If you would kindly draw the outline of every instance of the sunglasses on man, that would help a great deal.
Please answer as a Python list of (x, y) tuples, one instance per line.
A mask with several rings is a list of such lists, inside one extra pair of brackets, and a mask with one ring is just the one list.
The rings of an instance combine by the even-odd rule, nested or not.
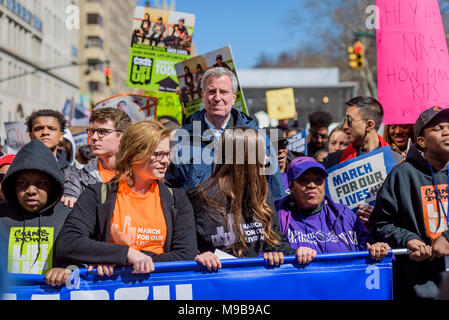
[(347, 123), (348, 127), (352, 127), (353, 124), (358, 121), (366, 121), (362, 119), (357, 120), (353, 120), (349, 115), (346, 115), (344, 118), (343, 124)]

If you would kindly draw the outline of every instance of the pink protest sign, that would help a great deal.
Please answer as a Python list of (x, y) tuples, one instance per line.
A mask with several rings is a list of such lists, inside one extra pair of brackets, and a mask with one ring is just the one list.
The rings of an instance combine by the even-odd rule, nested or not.
[(437, 0), (376, 0), (379, 17), (379, 25), (377, 30), (378, 98), (384, 108), (384, 124), (398, 124), (415, 123), (420, 113), (427, 108), (438, 105), (444, 108), (449, 107), (449, 56), (439, 6)]

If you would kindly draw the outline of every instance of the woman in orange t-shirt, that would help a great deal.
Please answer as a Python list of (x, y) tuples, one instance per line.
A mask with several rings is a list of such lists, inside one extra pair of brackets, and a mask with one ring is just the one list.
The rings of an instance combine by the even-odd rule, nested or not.
[(196, 234), (193, 208), (184, 191), (177, 189), (170, 189), (162, 182), (169, 164), (171, 148), (170, 139), (170, 131), (156, 121), (148, 120), (131, 125), (122, 137), (120, 150), (117, 155), (116, 169), (118, 174), (110, 183), (91, 186), (83, 192), (66, 222), (56, 245), (56, 256), (67, 263), (80, 263), (90, 265), (89, 270), (96, 266), (99, 275), (112, 276), (114, 266), (133, 265), (133, 273), (148, 273), (154, 271), (153, 262), (189, 260), (193, 260), (197, 252)]

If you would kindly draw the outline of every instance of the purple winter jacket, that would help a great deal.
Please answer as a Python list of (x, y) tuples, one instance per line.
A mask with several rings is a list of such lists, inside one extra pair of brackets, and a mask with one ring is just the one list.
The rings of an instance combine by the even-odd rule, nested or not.
[(275, 203), (281, 225), (281, 229), (289, 241), (292, 248), (307, 247), (314, 249), (319, 253), (340, 252), (355, 251), (366, 250), (366, 243), (369, 237), (369, 233), (363, 222), (358, 218), (354, 212), (344, 205), (334, 203), (327, 195), (324, 199), (322, 203), (321, 211), (313, 215), (307, 215), (300, 212), (291, 196), (288, 196)]

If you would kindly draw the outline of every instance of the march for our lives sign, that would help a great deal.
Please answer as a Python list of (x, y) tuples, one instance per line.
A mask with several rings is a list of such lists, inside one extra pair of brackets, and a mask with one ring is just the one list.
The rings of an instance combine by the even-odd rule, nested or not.
[(357, 209), (359, 203), (366, 205), (374, 205), (377, 194), (387, 176), (391, 170), (396, 165), (390, 147), (386, 146), (375, 150), (362, 156), (346, 161), (328, 169), (328, 177), (326, 183), (326, 194), (332, 198), (335, 202), (343, 204), (347, 206), (352, 210)]

